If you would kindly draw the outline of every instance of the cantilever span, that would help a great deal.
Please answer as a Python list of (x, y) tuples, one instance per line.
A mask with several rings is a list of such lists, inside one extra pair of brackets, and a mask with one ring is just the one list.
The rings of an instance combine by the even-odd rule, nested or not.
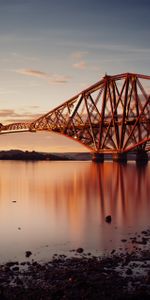
[(30, 130), (31, 122), (19, 122), (21, 123), (17, 122), (19, 123), (13, 123), (6, 125), (2, 125), (4, 124), (0, 123), (0, 134), (11, 133), (22, 132), (26, 132)]
[(145, 153), (150, 151), (150, 95), (145, 87), (145, 82), (149, 82), (150, 76), (130, 73), (126, 73), (124, 74), (109, 76), (107, 75), (98, 82), (83, 91), (41, 117), (30, 122), (20, 123), (15, 123), (7, 125), (0, 125), (0, 132), (3, 133), (7, 132), (30, 131), (39, 131), (44, 130), (56, 132), (62, 134), (75, 140), (86, 146), (96, 155), (112, 154), (116, 157), (120, 156), (125, 156), (127, 152)]

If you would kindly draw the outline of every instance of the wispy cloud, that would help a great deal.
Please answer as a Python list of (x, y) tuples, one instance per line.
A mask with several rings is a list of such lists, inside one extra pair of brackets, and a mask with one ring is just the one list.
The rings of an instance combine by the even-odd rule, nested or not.
[(37, 105), (30, 105), (29, 108), (35, 109), (39, 109), (40, 107)]
[(3, 109), (1, 110), (0, 111), (0, 117), (7, 117), (10, 116), (8, 117), (12, 116), (16, 116), (16, 114), (14, 110), (12, 109)]
[(4, 95), (13, 94), (17, 94), (17, 91), (13, 90), (4, 90), (0, 89), (0, 95)]
[(96, 49), (101, 49), (113, 51), (117, 51), (127, 53), (125, 52), (132, 53), (150, 53), (150, 48), (146, 48), (142, 47), (144, 48), (136, 47), (137, 48), (128, 45), (118, 44), (96, 44), (92, 47), (98, 48)]
[(85, 56), (89, 53), (86, 51), (78, 51), (71, 54), (72, 59), (73, 57), (74, 63), (73, 62), (72, 67), (76, 69), (83, 70), (87, 68), (87, 63), (84, 58), (85, 58)]
[(94, 63), (90, 63), (89, 61), (89, 63), (83, 60), (81, 60), (81, 61), (73, 63), (72, 66), (73, 68), (81, 70), (84, 70), (88, 68), (89, 70), (99, 72), (101, 71), (99, 66)]
[(73, 53), (71, 54), (73, 55), (71, 55), (73, 59), (77, 59), (80, 60), (88, 54), (88, 51), (78, 51)]
[(67, 83), (69, 81), (70, 77), (68, 76), (55, 74), (53, 75), (48, 77), (48, 80), (49, 84), (58, 84), (56, 83), (60, 84)]
[(72, 65), (73, 67), (74, 68), (82, 70), (86, 69), (87, 65), (88, 64), (84, 61), (81, 61), (77, 62)]
[[(112, 43), (114, 42), (106, 43), (101, 42), (93, 43), (89, 43), (88, 41), (84, 41), (84, 39), (79, 45), (76, 41), (70, 40), (72, 41), (68, 40), (65, 44), (68, 46), (73, 47), (79, 47), (86, 48), (87, 50), (87, 51), (79, 51), (79, 55), (80, 53), (81, 52), (81, 55), (83, 52), (83, 56), (81, 56), (82, 58), (84, 57), (84, 53), (88, 54), (94, 50), (94, 51), (97, 50), (102, 51), (100, 50), (108, 51), (112, 51), (117, 52), (115, 51), (126, 53), (140, 53), (149, 54), (150, 52), (150, 47), (143, 47), (139, 47), (138, 44), (136, 48), (135, 46), (121, 43), (122, 44)], [(78, 52), (74, 52), (73, 54), (72, 52), (72, 57), (77, 54), (78, 56)], [(61, 43), (63, 44), (63, 40)]]
[(68, 82), (70, 78), (71, 77), (63, 75), (55, 74), (50, 75), (47, 73), (39, 70), (29, 69), (18, 69), (20, 70), (16, 70), (16, 72), (22, 75), (30, 76), (34, 77), (41, 78), (48, 81), (49, 84), (63, 84)]
[(49, 77), (47, 73), (37, 70), (31, 69), (18, 69), (20, 70), (16, 70), (16, 72), (22, 75), (30, 76), (35, 77), (47, 79)]
[(37, 113), (39, 114), (33, 114), (29, 112), (27, 112), (19, 113), (12, 109), (2, 109), (1, 108), (0, 113), (1, 122), (3, 122), (3, 120), (11, 123), (12, 122), (22, 122), (35, 120), (37, 118), (41, 116), (41, 114)]
[(17, 59), (17, 61), (36, 61), (39, 59), (36, 57), (26, 55), (16, 52), (11, 52), (10, 55), (11, 59), (13, 57), (15, 59)]

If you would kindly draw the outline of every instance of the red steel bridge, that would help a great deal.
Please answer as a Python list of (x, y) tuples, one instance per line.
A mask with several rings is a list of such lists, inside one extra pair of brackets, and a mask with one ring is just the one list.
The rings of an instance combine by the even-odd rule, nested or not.
[(93, 154), (93, 160), (103, 160), (105, 154), (111, 154), (114, 160), (122, 160), (126, 159), (128, 153), (132, 153), (136, 154), (137, 159), (147, 159), (150, 148), (150, 92), (148, 85), (150, 82), (150, 76), (130, 73), (126, 73), (112, 76), (105, 75), (101, 80), (47, 113), (41, 116), (40, 118), (27, 122), (14, 123), (6, 125), (0, 124), (0, 134), (24, 131), (29, 131), (33, 132), (38, 131), (52, 131), (63, 135), (79, 142), (89, 148), (89, 149)]

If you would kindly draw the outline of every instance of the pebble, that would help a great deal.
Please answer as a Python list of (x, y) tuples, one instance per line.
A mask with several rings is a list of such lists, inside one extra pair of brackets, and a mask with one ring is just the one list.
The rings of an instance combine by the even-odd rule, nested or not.
[(112, 219), (111, 215), (109, 215), (105, 217), (105, 221), (108, 223), (111, 223)]
[(26, 251), (25, 254), (26, 257), (30, 257), (32, 254), (32, 252), (30, 251)]
[(133, 273), (131, 269), (129, 267), (126, 272), (127, 275), (132, 275)]
[(78, 253), (83, 253), (84, 251), (84, 249), (80, 247), (81, 248), (79, 248), (75, 251)]

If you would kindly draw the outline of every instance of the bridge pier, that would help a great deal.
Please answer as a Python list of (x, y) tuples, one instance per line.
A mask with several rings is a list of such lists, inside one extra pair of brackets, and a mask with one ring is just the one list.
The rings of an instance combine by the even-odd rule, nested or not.
[(136, 154), (136, 162), (139, 164), (144, 164), (148, 162), (148, 156), (147, 152), (143, 150), (144, 151), (138, 151)]
[(126, 163), (127, 161), (127, 154), (125, 153), (114, 153), (113, 155), (112, 153), (112, 158), (114, 162), (122, 163)]
[(92, 161), (95, 162), (101, 163), (104, 162), (104, 154), (102, 153), (93, 153), (92, 156)]

